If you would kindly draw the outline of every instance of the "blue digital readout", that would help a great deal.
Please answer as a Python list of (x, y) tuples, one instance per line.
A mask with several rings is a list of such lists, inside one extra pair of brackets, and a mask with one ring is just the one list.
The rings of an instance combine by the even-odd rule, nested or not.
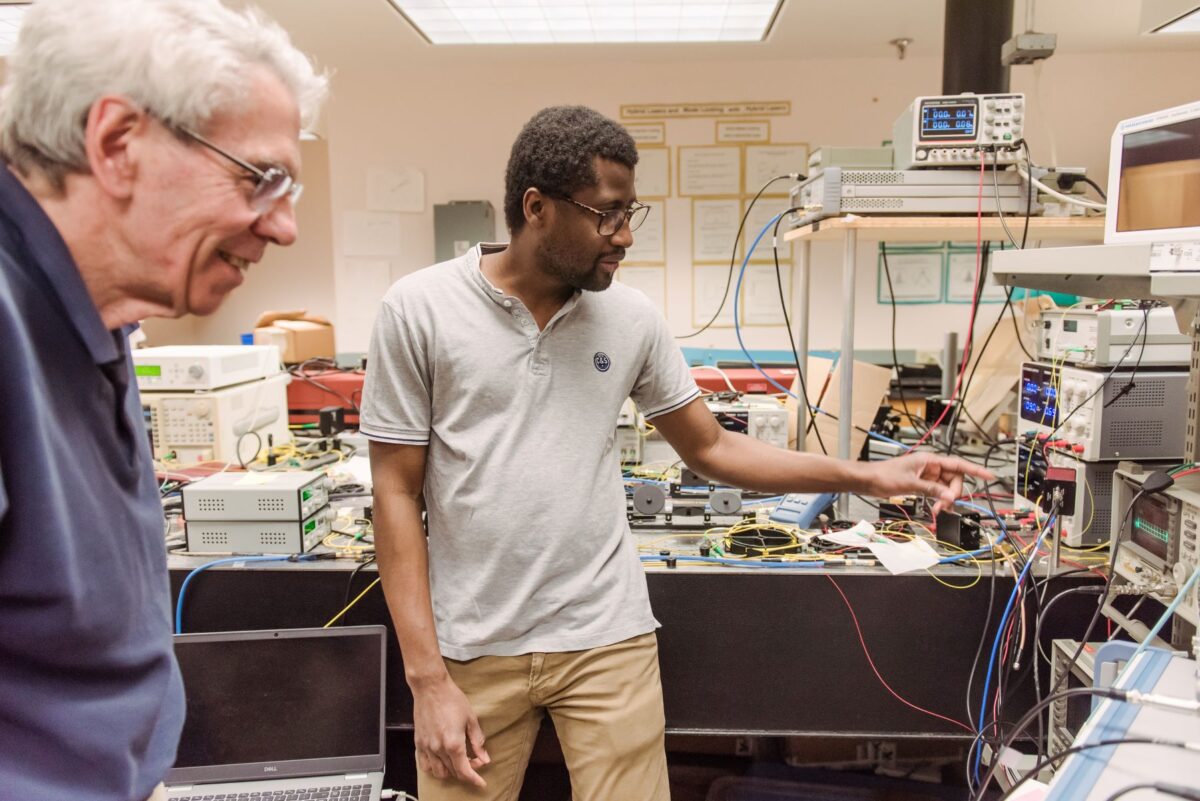
[(920, 139), (947, 139), (970, 140), (975, 139), (977, 123), (977, 106), (975, 101), (966, 101), (954, 103), (946, 103), (942, 101), (928, 101), (922, 103), (920, 111)]
[(1056, 377), (1049, 369), (1027, 365), (1023, 370), (1021, 385), (1020, 416), (1023, 420), (1053, 427), (1057, 426), (1057, 394)]

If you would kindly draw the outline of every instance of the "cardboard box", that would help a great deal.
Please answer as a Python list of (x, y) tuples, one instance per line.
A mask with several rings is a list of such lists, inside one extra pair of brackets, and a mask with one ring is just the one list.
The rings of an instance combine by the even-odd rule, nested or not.
[(305, 309), (291, 311), (270, 311), (262, 313), (255, 324), (253, 339), (255, 345), (276, 345), (279, 349), (284, 363), (297, 364), (313, 358), (334, 358), (336, 353), (334, 330), (332, 323), (324, 317), (307, 314)]

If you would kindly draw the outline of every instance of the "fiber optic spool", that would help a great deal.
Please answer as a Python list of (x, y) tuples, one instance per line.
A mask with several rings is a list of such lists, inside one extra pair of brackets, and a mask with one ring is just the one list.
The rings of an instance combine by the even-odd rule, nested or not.
[(665, 507), (666, 495), (660, 487), (648, 484), (644, 484), (635, 489), (633, 496), (633, 504), (635, 512), (645, 515), (654, 515), (662, 512)]
[(709, 499), (709, 503), (715, 513), (728, 515), (737, 513), (741, 510), (742, 504), (741, 494), (736, 491), (727, 489), (720, 489), (712, 492)]

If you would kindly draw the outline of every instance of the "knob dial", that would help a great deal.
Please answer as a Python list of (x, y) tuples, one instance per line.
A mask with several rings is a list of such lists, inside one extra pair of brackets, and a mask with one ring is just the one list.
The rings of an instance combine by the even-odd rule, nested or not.
[(187, 372), (189, 377), (195, 380), (199, 380), (204, 376), (205, 372), (203, 365), (199, 363), (194, 363), (188, 367)]

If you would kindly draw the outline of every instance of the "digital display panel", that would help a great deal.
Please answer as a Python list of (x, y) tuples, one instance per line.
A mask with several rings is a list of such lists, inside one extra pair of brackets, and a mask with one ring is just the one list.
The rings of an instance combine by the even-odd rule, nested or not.
[(1168, 557), (1170, 537), (1170, 516), (1168, 507), (1163, 500), (1155, 496), (1142, 496), (1133, 504), (1130, 541), (1139, 546), (1149, 553), (1165, 562)]
[(1058, 425), (1057, 414), (1057, 390), (1051, 370), (1027, 366), (1022, 371), (1020, 394), (1020, 417), (1024, 420), (1053, 427)]
[(1200, 227), (1200, 117), (1125, 135), (1122, 140), (1118, 209), (1116, 228), (1118, 232)]
[(920, 115), (920, 140), (973, 140), (976, 136), (978, 110), (977, 101), (963, 101), (947, 103), (939, 101), (926, 101), (921, 104)]
[(162, 369), (161, 365), (135, 364), (135, 375), (139, 377), (161, 377), (162, 373)]

